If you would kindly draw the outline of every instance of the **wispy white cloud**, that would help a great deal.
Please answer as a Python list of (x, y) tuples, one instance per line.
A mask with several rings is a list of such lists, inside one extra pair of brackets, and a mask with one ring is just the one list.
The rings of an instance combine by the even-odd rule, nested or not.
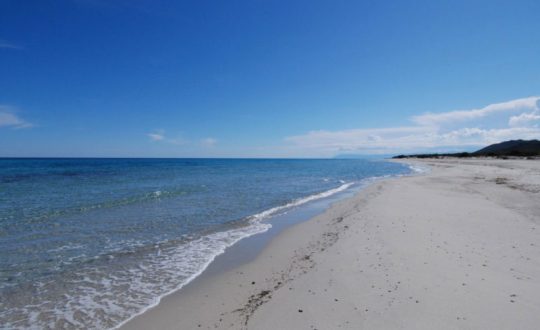
[[(410, 118), (416, 125), (402, 127), (355, 129), (336, 131), (319, 130), (300, 135), (286, 137), (285, 141), (290, 153), (300, 153), (311, 156), (330, 156), (340, 153), (388, 153), (411, 152), (426, 150), (456, 150), (477, 147), (510, 139), (540, 139), (540, 128), (536, 124), (540, 119), (539, 111), (540, 97), (529, 97), (490, 105), (477, 109), (452, 111), (443, 113), (425, 114)], [(469, 127), (468, 122), (500, 113), (508, 113), (508, 127), (483, 127), (475, 125)], [(461, 123), (461, 127), (455, 127), (457, 123)], [(522, 113), (513, 114), (518, 111)]]
[(11, 106), (4, 105), (0, 105), (0, 127), (10, 127), (16, 129), (29, 128), (34, 125), (21, 118), (16, 114), (17, 109)]
[(217, 141), (216, 139), (209, 137), (202, 139), (200, 142), (203, 146), (208, 147), (214, 147), (216, 145)]
[(11, 43), (7, 41), (3, 40), (0, 39), (0, 50), (1, 48), (5, 49), (20, 50), (24, 49), (23, 48), (23, 47), (19, 45)]
[(435, 129), (430, 127), (410, 127), (377, 128), (373, 129), (355, 129), (339, 131), (330, 131), (322, 130), (309, 132), (303, 135), (293, 136), (285, 138), (286, 141), (296, 145), (313, 149), (319, 148), (328, 149), (333, 149), (337, 148), (341, 149), (356, 148), (362, 145), (368, 145), (373, 147), (377, 146), (379, 147), (393, 145), (401, 144), (412, 143), (402, 139), (405, 137), (413, 137), (427, 136), (434, 133)]
[(540, 120), (540, 111), (536, 110), (535, 111), (528, 113), (522, 113), (519, 115), (515, 116), (511, 116), (508, 123), (510, 127), (519, 127), (533, 125), (537, 125)]
[(521, 110), (529, 110), (537, 108), (537, 103), (540, 99), (540, 97), (535, 96), (533, 97), (523, 98), (500, 103), (492, 104), (482, 108), (466, 110), (458, 110), (440, 113), (428, 113), (413, 117), (412, 121), (420, 125), (439, 125), (451, 122), (459, 122), (481, 118), (492, 114), (506, 112), (513, 112)]
[(161, 141), (165, 139), (164, 132), (163, 130), (159, 130), (151, 133), (147, 133), (147, 136), (153, 141)]
[(184, 145), (190, 142), (180, 137), (172, 138), (166, 135), (164, 130), (156, 130), (154, 131), (146, 134), (150, 139), (152, 141), (156, 142), (160, 142), (177, 145)]

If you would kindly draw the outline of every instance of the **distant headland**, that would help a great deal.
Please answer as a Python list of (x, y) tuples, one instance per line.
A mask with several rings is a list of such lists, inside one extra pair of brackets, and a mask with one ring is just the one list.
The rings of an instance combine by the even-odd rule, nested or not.
[(540, 140), (510, 140), (503, 142), (490, 145), (474, 152), (444, 153), (417, 154), (405, 155), (400, 155), (391, 157), (395, 159), (412, 158), (430, 158), (453, 157), (463, 158), (474, 157), (496, 157), (500, 158), (515, 157), (524, 157), (535, 158), (540, 157)]

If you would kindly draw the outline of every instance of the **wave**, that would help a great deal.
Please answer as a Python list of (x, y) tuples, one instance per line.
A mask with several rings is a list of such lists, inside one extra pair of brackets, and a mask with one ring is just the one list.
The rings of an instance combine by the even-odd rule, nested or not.
[(269, 209), (254, 215), (250, 216), (249, 219), (254, 220), (261, 220), (277, 213), (284, 210), (294, 207), (319, 199), (324, 198), (345, 190), (352, 186), (355, 183), (351, 182), (350, 183), (346, 183), (336, 188), (295, 200), (286, 204)]
[[(66, 324), (79, 328), (95, 327), (117, 329), (138, 315), (159, 304), (162, 298), (179, 290), (199, 276), (220, 255), (229, 247), (243, 239), (269, 230), (273, 226), (266, 220), (275, 215), (315, 200), (325, 198), (350, 188), (355, 183), (349, 182), (332, 189), (297, 199), (283, 205), (271, 208), (250, 216), (239, 222), (231, 223), (232, 228), (218, 230), (195, 237), (186, 237), (175, 242), (169, 241), (150, 246), (140, 246), (130, 252), (114, 253), (105, 258), (98, 258), (87, 264), (81, 264), (80, 268), (59, 274), (63, 281), (46, 281), (32, 284), (34, 290), (27, 290), (23, 293), (15, 291), (5, 292), (5, 300), (0, 302), (0, 319), (5, 326), (12, 328), (54, 328)], [(20, 297), (25, 294), (42, 296), (43, 301), (33, 304), (23, 303), (32, 297)], [(8, 308), (5, 304), (9, 301), (14, 304)], [(78, 248), (70, 245), (60, 249)], [(108, 310), (107, 316), (103, 314), (102, 310)]]
[[(242, 239), (265, 232), (272, 227), (267, 223), (258, 223), (245, 228), (229, 230), (224, 232), (218, 232), (202, 237), (187, 244), (189, 246), (181, 246), (177, 247), (175, 255), (176, 264), (184, 271), (187, 269), (192, 271), (182, 282), (166, 292), (156, 296), (149, 302), (149, 304), (111, 328), (116, 330), (137, 316), (158, 305), (163, 298), (181, 289), (203, 273), (215, 259), (215, 258), (224, 253), (227, 248), (235, 244)], [(199, 259), (199, 262), (193, 262), (190, 257)], [(157, 257), (162, 256), (162, 251), (158, 250)], [(200, 253), (206, 253), (206, 257), (200, 258)]]
[[(149, 305), (118, 324), (113, 329), (119, 328), (137, 316), (158, 305), (163, 298), (179, 290), (203, 273), (211, 263), (229, 247), (241, 240), (248, 237), (265, 232), (273, 226), (264, 220), (278, 213), (301, 205), (319, 199), (325, 198), (345, 190), (352, 186), (355, 182), (348, 182), (336, 188), (295, 200), (286, 204), (272, 208), (250, 216), (247, 219), (251, 225), (244, 228), (228, 230), (207, 235), (189, 243), (192, 248), (190, 250), (197, 251), (204, 250), (209, 251), (208, 247), (212, 252), (207, 256), (207, 260), (192, 274), (176, 287), (169, 291), (156, 297)], [(180, 247), (180, 253), (186, 251), (184, 247)]]
[[(68, 171), (79, 170), (87, 173), (77, 178), (35, 179), (27, 184), (17, 184), (15, 192), (0, 197), (10, 197), (8, 208), (0, 208), (0, 230), (5, 229), (11, 239), (8, 252), (0, 261), (9, 266), (7, 274), (0, 276), (0, 323), (9, 328), (116, 328), (155, 305), (165, 296), (180, 289), (204, 272), (214, 259), (240, 240), (269, 230), (273, 222), (269, 219), (290, 212), (295, 208), (316, 203), (319, 211), (318, 199), (324, 199), (324, 205), (352, 195), (386, 173), (403, 174), (412, 172), (404, 165), (391, 163), (369, 163), (361, 161), (255, 161), (196, 161), (202, 168), (186, 168), (185, 161), (145, 161), (95, 161), (67, 166), (61, 174), (67, 177), (74, 175)], [(39, 167), (31, 172), (49, 172), (50, 164), (38, 161)], [(107, 171), (102, 175), (93, 175), (102, 169)]]
[[(246, 219), (250, 223), (247, 227), (212, 233), (204, 236), (188, 243), (189, 247), (187, 250), (185, 246), (179, 246), (177, 251), (173, 254), (180, 260), (192, 259), (187, 254), (191, 252), (198, 254), (202, 251), (206, 251), (203, 262), (199, 263), (198, 267), (189, 266), (184, 264), (183, 269), (190, 268), (194, 271), (175, 287), (162, 294), (155, 297), (148, 305), (115, 326), (113, 329), (117, 329), (137, 316), (158, 305), (161, 300), (166, 296), (176, 292), (192, 281), (205, 271), (211, 263), (229, 247), (241, 240), (248, 237), (265, 232), (273, 226), (264, 220), (278, 213), (318, 199), (324, 198), (345, 190), (354, 184), (351, 182), (342, 185), (336, 188), (295, 200), (286, 204), (272, 208), (250, 216)], [(162, 254), (160, 249), (158, 257)]]

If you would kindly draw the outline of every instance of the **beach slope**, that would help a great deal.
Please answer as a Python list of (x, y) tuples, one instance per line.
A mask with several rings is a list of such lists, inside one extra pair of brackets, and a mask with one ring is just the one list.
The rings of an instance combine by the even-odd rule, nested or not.
[(375, 183), (352, 198), (337, 203), (323, 214), (293, 227), (274, 238), (252, 262), (206, 277), (163, 299), (159, 305), (125, 324), (124, 329), (339, 329), (536, 329), (540, 323), (540, 162), (523, 160), (446, 160), (422, 160), (432, 170), (425, 175), (386, 180)]

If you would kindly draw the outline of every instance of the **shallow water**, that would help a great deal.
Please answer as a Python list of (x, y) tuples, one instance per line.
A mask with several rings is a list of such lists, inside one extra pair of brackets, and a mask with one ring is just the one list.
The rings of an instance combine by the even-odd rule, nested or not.
[(47, 327), (70, 328), (111, 328), (157, 301), (159, 297), (180, 287), (201, 273), (214, 257), (242, 238), (265, 231), (270, 227), (268, 218), (305, 203), (356, 187), (369, 178), (409, 173), (411, 169), (400, 164), (378, 161), (352, 160), (250, 160), (184, 159), (0, 159), (0, 310), (0, 324), (10, 328)]

